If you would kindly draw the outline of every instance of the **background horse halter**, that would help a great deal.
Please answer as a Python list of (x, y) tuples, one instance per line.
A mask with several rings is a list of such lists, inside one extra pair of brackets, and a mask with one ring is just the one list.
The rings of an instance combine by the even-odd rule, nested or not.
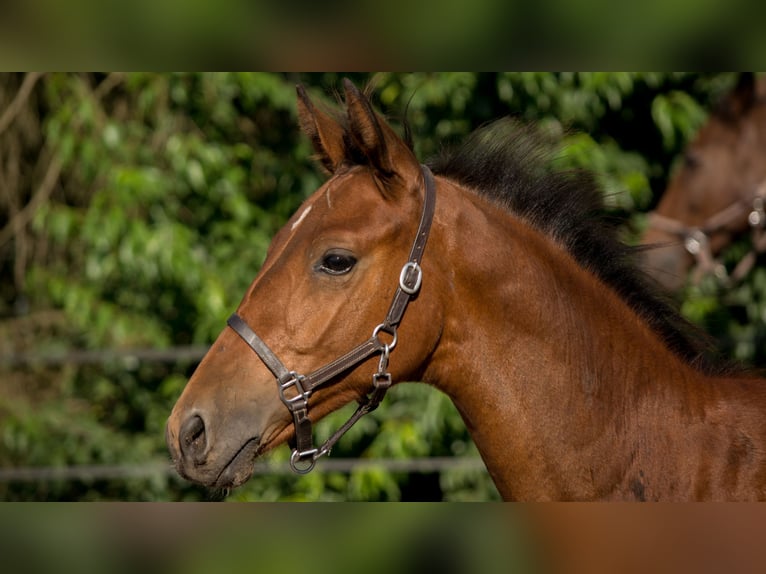
[[(331, 448), (350, 427), (363, 416), (378, 407), (392, 383), (391, 375), (388, 371), (389, 356), (398, 343), (397, 331), (409, 301), (418, 295), (422, 281), (422, 269), (420, 265), (429, 234), (435, 208), (436, 193), (432, 174), (426, 166), (421, 166), (424, 191), (424, 205), (418, 230), (408, 260), (402, 267), (397, 288), (385, 320), (374, 328), (371, 337), (344, 355), (307, 375), (303, 375), (287, 368), (267, 345), (244, 320), (235, 313), (228, 319), (228, 324), (251, 348), (276, 378), (280, 398), (292, 415), (295, 432), (295, 444), (290, 459), (291, 468), (302, 475), (312, 470), (317, 459), (330, 453)], [(377, 353), (381, 355), (378, 370), (372, 377), (373, 392), (363, 399), (354, 413), (343, 426), (318, 448), (313, 446), (311, 421), (308, 417), (308, 401), (314, 389), (333, 380), (337, 376), (355, 367)], [(391, 343), (384, 343), (379, 336), (382, 331), (393, 337)], [(287, 391), (292, 388), (298, 393), (288, 398)]]
[[(723, 285), (731, 285), (740, 281), (749, 273), (756, 261), (758, 255), (766, 251), (766, 212), (764, 208), (766, 204), (766, 179), (757, 187), (753, 197), (735, 200), (732, 204), (713, 215), (700, 226), (692, 226), (678, 219), (661, 214), (655, 211), (649, 213), (648, 217), (649, 229), (654, 229), (677, 237), (682, 241), (684, 249), (694, 258), (695, 266), (691, 279), (696, 283), (705, 275), (714, 275)], [(726, 231), (733, 227), (738, 227), (745, 218), (751, 231), (751, 248), (730, 273), (713, 252), (711, 245), (711, 235)]]

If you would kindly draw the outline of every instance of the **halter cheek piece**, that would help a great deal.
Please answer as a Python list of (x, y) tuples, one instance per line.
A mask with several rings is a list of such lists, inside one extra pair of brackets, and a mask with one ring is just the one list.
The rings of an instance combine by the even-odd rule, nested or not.
[[(392, 383), (388, 367), (389, 356), (397, 344), (397, 330), (409, 302), (419, 292), (422, 281), (422, 269), (420, 264), (429, 234), (435, 207), (435, 186), (432, 172), (422, 164), (421, 169), (425, 191), (423, 209), (419, 226), (408, 260), (401, 270), (398, 287), (384, 321), (375, 327), (370, 338), (342, 356), (307, 375), (303, 375), (287, 368), (277, 356), (244, 320), (235, 313), (226, 322), (251, 348), (275, 377), (280, 398), (292, 415), (295, 431), (295, 444), (290, 459), (290, 465), (295, 472), (304, 474), (312, 470), (318, 458), (327, 454), (344, 433), (361, 417), (377, 408)], [(373, 391), (362, 400), (353, 415), (319, 448), (313, 446), (311, 421), (308, 417), (308, 400), (315, 388), (350, 370), (377, 353), (381, 353), (377, 372), (372, 377)], [(387, 344), (379, 336), (385, 332), (391, 340)]]

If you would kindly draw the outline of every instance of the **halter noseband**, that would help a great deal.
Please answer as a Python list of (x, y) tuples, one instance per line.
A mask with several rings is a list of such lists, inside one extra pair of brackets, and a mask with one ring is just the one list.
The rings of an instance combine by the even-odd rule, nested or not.
[[(276, 378), (280, 398), (292, 415), (295, 431), (295, 443), (290, 459), (291, 468), (297, 473), (304, 474), (312, 470), (318, 458), (327, 454), (344, 433), (361, 417), (377, 408), (391, 384), (391, 374), (387, 371), (389, 356), (398, 341), (397, 330), (409, 302), (419, 291), (422, 280), (422, 270), (420, 264), (429, 234), (434, 212), (436, 195), (433, 175), (426, 166), (421, 165), (425, 192), (423, 209), (417, 234), (410, 252), (409, 258), (402, 268), (397, 289), (384, 321), (374, 329), (370, 338), (342, 356), (307, 375), (303, 375), (287, 368), (271, 349), (238, 314), (232, 314), (227, 323), (251, 348)], [(358, 365), (377, 353), (381, 355), (377, 372), (372, 376), (373, 388), (372, 393), (363, 399), (354, 413), (329, 439), (318, 448), (313, 446), (311, 421), (308, 417), (308, 400), (314, 389)], [(388, 343), (384, 343), (379, 336), (383, 331), (393, 339)], [(309, 462), (305, 467), (297, 466), (302, 462)]]

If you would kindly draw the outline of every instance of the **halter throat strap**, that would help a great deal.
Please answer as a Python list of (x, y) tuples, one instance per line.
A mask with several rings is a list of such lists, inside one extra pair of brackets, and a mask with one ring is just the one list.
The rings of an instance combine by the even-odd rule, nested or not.
[[(417, 296), (422, 282), (422, 269), (420, 265), (429, 235), (435, 209), (436, 192), (433, 175), (428, 167), (421, 165), (424, 191), (424, 200), (420, 223), (407, 261), (400, 272), (399, 283), (384, 321), (374, 328), (371, 337), (345, 354), (306, 375), (290, 370), (244, 320), (236, 312), (230, 316), (227, 323), (250, 347), (274, 376), (277, 383), (280, 398), (293, 416), (295, 431), (295, 442), (289, 464), (296, 473), (304, 474), (312, 470), (318, 458), (329, 453), (332, 447), (357, 420), (377, 407), (392, 383), (388, 367), (389, 356), (398, 342), (397, 330), (410, 300)], [(372, 376), (373, 388), (372, 393), (364, 398), (355, 412), (346, 423), (318, 448), (313, 447), (312, 426), (308, 414), (308, 399), (315, 389), (357, 366), (375, 354), (380, 354), (379, 370)], [(385, 343), (380, 334), (385, 332), (391, 340)]]

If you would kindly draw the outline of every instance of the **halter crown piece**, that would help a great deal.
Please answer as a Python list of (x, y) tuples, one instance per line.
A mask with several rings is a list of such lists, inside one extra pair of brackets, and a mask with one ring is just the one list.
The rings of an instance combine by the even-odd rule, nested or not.
[[(397, 330), (410, 300), (417, 296), (422, 282), (422, 269), (420, 265), (429, 234), (434, 213), (436, 196), (433, 175), (427, 166), (421, 165), (425, 194), (422, 214), (417, 234), (412, 246), (409, 256), (400, 273), (399, 283), (384, 321), (373, 329), (371, 337), (347, 353), (307, 375), (303, 375), (287, 368), (277, 356), (243, 319), (235, 313), (226, 322), (250, 347), (275, 377), (280, 398), (292, 415), (295, 431), (295, 442), (290, 459), (290, 467), (299, 474), (309, 473), (314, 467), (317, 459), (327, 454), (344, 433), (363, 416), (377, 408), (392, 382), (388, 367), (389, 358), (398, 341)], [(313, 446), (312, 428), (308, 413), (308, 400), (315, 388), (350, 370), (377, 353), (381, 354), (378, 369), (372, 376), (373, 391), (362, 400), (354, 413), (328, 440), (318, 447)], [(379, 336), (383, 332), (393, 339), (386, 344)]]

